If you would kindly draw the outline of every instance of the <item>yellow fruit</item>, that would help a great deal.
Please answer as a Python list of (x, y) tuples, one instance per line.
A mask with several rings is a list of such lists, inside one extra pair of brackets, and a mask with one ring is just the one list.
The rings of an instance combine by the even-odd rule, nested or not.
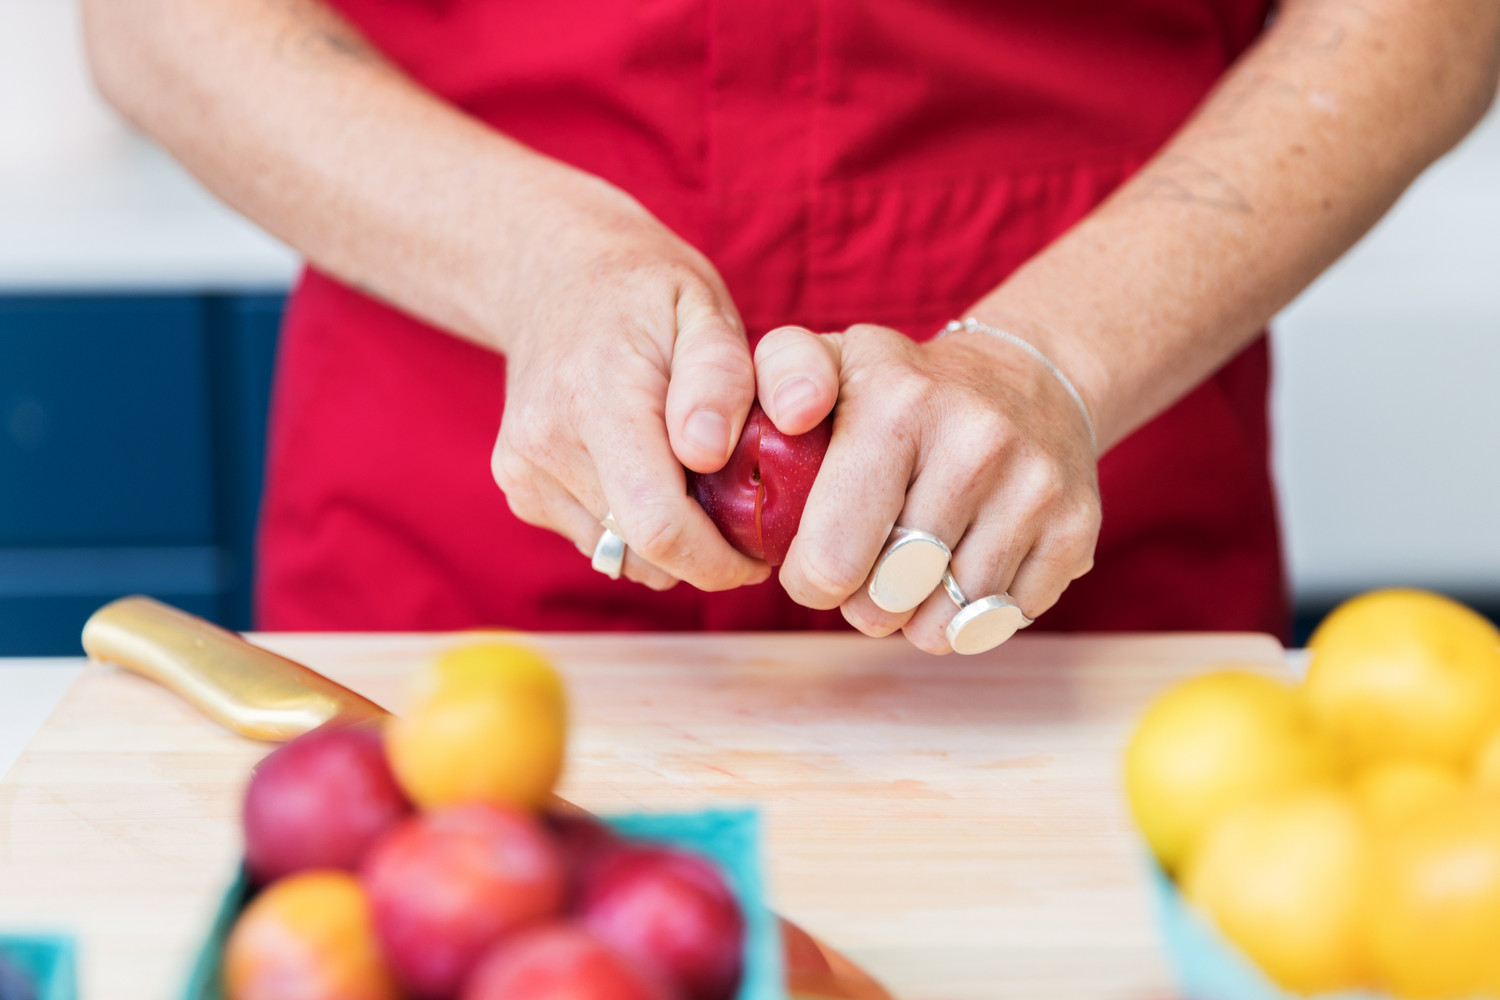
[(548, 693), (560, 703), (565, 702), (565, 691), (560, 676), (547, 658), (534, 649), (517, 643), (502, 641), (489, 641), (465, 644), (446, 651), (437, 658), (431, 670), (418, 677), (415, 692), (419, 698), (441, 687), (470, 684), (501, 686), (531, 684)]
[(485, 802), (531, 809), (544, 805), (561, 772), (566, 748), (566, 703), (561, 681), (549, 663), (536, 652), (512, 644), (490, 643), (457, 649), (443, 656), (430, 673), (418, 680), (409, 710), (388, 724), (385, 742), (393, 770), (404, 791), (419, 805), (428, 808), (465, 802)]
[(231, 1000), (289, 1000), (293, 998), (327, 998), (339, 1000), (399, 1000), (401, 993), (392, 974), (381, 955), (368, 903), (356, 878), (345, 871), (310, 870), (278, 880), (259, 894), (239, 917), (225, 945), (223, 974), (225, 995)]
[(1356, 802), (1367, 821), (1377, 828), (1384, 829), (1421, 816), (1460, 798), (1467, 792), (1467, 786), (1459, 775), (1448, 768), (1421, 761), (1396, 760), (1377, 764), (1361, 772), (1354, 780), (1352, 789)]
[(1378, 983), (1404, 1000), (1454, 1000), (1500, 993), (1500, 804), (1472, 794), (1388, 834), (1376, 847), (1366, 912), (1365, 949)]
[(1474, 760), (1473, 773), (1475, 784), (1484, 791), (1500, 793), (1500, 729), (1483, 740), (1480, 744)]
[(1360, 983), (1360, 928), (1370, 840), (1360, 814), (1348, 794), (1328, 788), (1299, 791), (1252, 802), (1231, 811), (1208, 833), (1188, 863), (1183, 881), (1185, 895), (1209, 914), (1221, 930), (1275, 982), (1298, 993), (1322, 993), (1354, 987)]
[(1320, 625), (1308, 643), (1312, 654), (1306, 685), (1309, 708), (1348, 764), (1358, 768), (1379, 760), (1397, 758), (1424, 759), (1458, 769), (1466, 768), (1481, 739), (1500, 724), (1500, 631), (1475, 612), (1440, 595), (1414, 590), (1381, 590), (1355, 598), (1338, 607)]
[(1253, 798), (1327, 782), (1333, 772), (1330, 754), (1316, 733), (1294, 688), (1254, 673), (1226, 670), (1187, 680), (1159, 697), (1140, 720), (1126, 753), (1126, 792), (1136, 821), (1163, 868), (1172, 873), (1184, 862), (1195, 843), (1222, 813)]

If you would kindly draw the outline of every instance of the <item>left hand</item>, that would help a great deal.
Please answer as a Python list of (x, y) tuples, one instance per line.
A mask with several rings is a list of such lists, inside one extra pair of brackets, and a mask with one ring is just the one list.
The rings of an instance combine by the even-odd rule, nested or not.
[(836, 405), (832, 440), (780, 575), (781, 584), (798, 603), (814, 608), (840, 607), (846, 619), (867, 635), (885, 636), (901, 628), (912, 643), (933, 654), (950, 652), (944, 629), (958, 610), (941, 587), (914, 612), (893, 615), (878, 608), (866, 593), (869, 576), (894, 524), (924, 530), (942, 539), (954, 553), (949, 569), (970, 601), (1007, 591), (1028, 617), (1037, 618), (1055, 603), (1070, 582), (1091, 569), (1100, 522), (1097, 464), (1086, 421), (1071, 396), (1043, 365), (1017, 346), (980, 332), (962, 332), (920, 344), (889, 328), (858, 324), (841, 333), (819, 335), (790, 326), (767, 333), (756, 350), (758, 396), (779, 430), (792, 435), (809, 430)]

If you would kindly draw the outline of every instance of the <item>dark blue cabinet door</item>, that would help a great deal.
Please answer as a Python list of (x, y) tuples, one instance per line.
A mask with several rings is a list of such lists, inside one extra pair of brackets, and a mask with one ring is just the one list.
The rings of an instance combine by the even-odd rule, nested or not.
[(233, 628), (249, 628), (254, 529), (264, 457), (264, 425), (282, 297), (278, 295), (0, 298), (0, 655), (77, 654), (81, 622), (98, 606), (125, 593), (148, 593)]
[(204, 302), (190, 298), (35, 298), (0, 300), (0, 547), (193, 545), (210, 543), (214, 537)]

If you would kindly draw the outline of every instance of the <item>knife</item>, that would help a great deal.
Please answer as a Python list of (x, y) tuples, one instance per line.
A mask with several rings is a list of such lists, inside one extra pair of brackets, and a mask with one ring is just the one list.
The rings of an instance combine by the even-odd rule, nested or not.
[[(214, 721), (248, 738), (276, 742), (286, 741), (330, 721), (355, 722), (375, 720), (389, 715), (382, 707), (302, 664), (253, 645), (235, 633), (151, 598), (136, 596), (119, 599), (94, 612), (83, 628), (82, 643), (93, 660), (112, 663), (148, 678), (179, 694)], [(893, 1000), (886, 990), (850, 960), (783, 918), (781, 924), (788, 990), (795, 1000)]]

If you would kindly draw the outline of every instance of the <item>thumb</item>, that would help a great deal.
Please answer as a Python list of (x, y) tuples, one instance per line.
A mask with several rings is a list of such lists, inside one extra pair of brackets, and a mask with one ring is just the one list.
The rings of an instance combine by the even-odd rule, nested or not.
[(742, 429), (755, 393), (755, 371), (746, 337), (734, 316), (725, 314), (717, 300), (706, 288), (683, 288), (677, 306), (677, 333), (673, 348), (665, 414), (671, 448), (682, 465), (698, 473), (714, 472), (723, 467)]
[(841, 336), (836, 334), (817, 335), (802, 327), (786, 326), (771, 331), (762, 338), (755, 351), (755, 368), (759, 401), (778, 430), (790, 436), (805, 433), (821, 422), (832, 410), (838, 398), (840, 385)]

